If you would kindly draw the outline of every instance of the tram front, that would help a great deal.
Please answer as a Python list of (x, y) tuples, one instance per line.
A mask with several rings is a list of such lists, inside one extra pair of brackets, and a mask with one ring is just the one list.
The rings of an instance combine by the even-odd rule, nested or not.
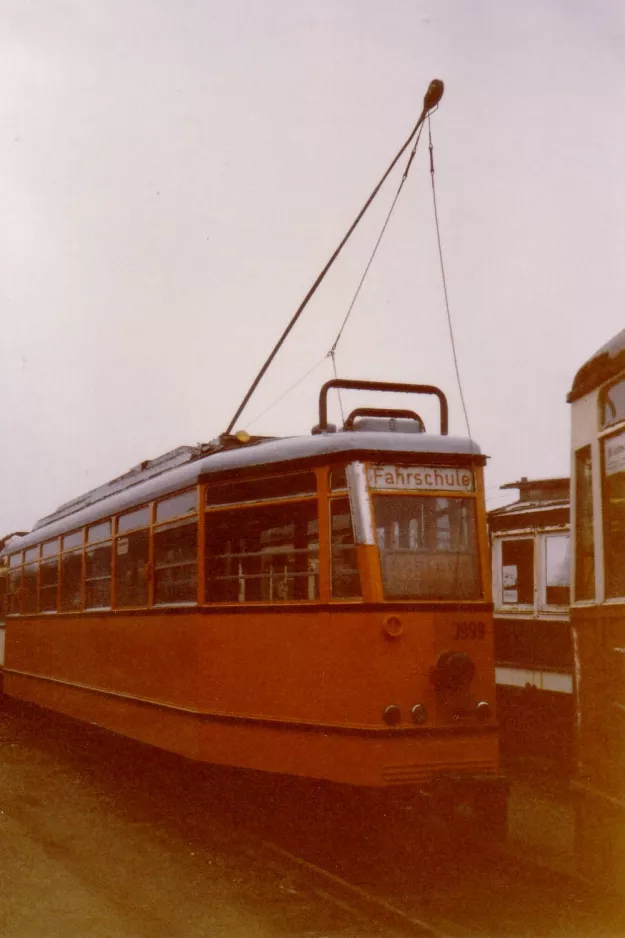
[[(420, 419), (372, 409), (345, 424), (353, 434), (350, 446), (362, 457), (346, 463), (344, 476), (350, 503), (354, 542), (369, 640), (369, 660), (350, 671), (354, 707), (358, 699), (361, 719), (376, 726), (376, 758), (368, 760), (369, 784), (426, 786), (454, 806), (468, 802), (493, 823), (505, 824), (507, 784), (500, 776), (496, 717), (493, 624), (483, 478), (484, 457), (472, 440), (448, 437), (445, 414), (440, 434), (425, 434)], [(340, 527), (333, 524), (332, 557), (333, 585), (346, 565), (340, 542)], [(334, 483), (332, 497), (341, 497)]]

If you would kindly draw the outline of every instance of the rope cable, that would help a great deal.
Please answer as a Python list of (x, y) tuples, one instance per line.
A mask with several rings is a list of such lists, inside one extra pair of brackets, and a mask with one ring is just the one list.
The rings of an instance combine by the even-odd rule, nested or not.
[(402, 176), (399, 186), (372, 252), (363, 274), (356, 289), (355, 293), (333, 344), (327, 355), (333, 355), (342, 336), (342, 335), (373, 261), (386, 230), (402, 189), (406, 180), (416, 152), (423, 128), (423, 124), (418, 133), (405, 170)]
[(336, 249), (314, 282), (249, 388), (226, 429), (225, 435), (229, 434), (249, 401), (256, 388), (305, 308), (330, 269), (346, 243), (362, 218), (399, 159), (408, 147), (430, 111), (437, 106), (441, 99), (444, 91), (444, 83), (435, 78), (430, 84), (424, 98), (422, 111), (411, 133), (396, 155), (380, 180), (373, 190)]
[[(301, 383), (315, 370), (319, 367), (326, 358), (330, 358), (335, 378), (339, 378), (336, 363), (336, 349), (376, 254), (409, 173), (421, 136), (423, 128), (423, 123), (420, 128), (396, 193), (372, 252), (343, 321), (332, 346), (325, 356), (319, 361), (300, 378), (262, 411), (246, 423), (248, 427), (252, 425), (268, 412)], [(342, 421), (346, 422), (340, 389), (337, 390)]]
[(468, 433), (469, 439), (472, 440), (469, 418), (462, 385), (456, 349), (452, 323), (444, 263), (436, 196), (434, 156), (434, 150), (432, 141), (431, 122), (428, 114), (429, 153), (430, 157), (430, 171), (434, 213), (439, 259), (442, 279), (445, 305), (451, 343), (454, 364), (461, 401)]

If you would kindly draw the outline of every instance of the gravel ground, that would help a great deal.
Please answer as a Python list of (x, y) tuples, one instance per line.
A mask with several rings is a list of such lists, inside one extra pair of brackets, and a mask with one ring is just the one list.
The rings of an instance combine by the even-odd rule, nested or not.
[[(12, 704), (0, 711), (0, 868), (3, 872), (0, 899), (0, 935), (4, 938), (194, 938), (228, 935), (232, 938), (261, 938), (285, 935), (312, 938), (366, 938), (392, 934), (365, 923), (347, 909), (340, 908), (277, 860), (233, 830), (222, 818), (202, 825), (195, 837), (188, 791), (171, 790), (166, 770), (163, 774), (163, 790), (146, 806), (143, 793), (132, 794), (133, 758), (146, 759), (146, 751), (120, 740), (102, 754), (109, 761), (98, 779), (98, 759), (81, 762), (77, 731), (61, 724), (57, 737), (55, 719), (22, 712)], [(119, 777), (109, 762), (120, 757)]]
[[(551, 880), (547, 869), (518, 868), (508, 855), (484, 856), (456, 843), (452, 832), (423, 822), (423, 806), (415, 805), (412, 813), (376, 813), (364, 800), (341, 802), (340, 793), (315, 784), (199, 764), (6, 699), (0, 710), (0, 938), (251, 938), (392, 938), (397, 921), (371, 922), (369, 909), (317, 879), (266, 846), (266, 840), (389, 901), (416, 919), (434, 920), (447, 934), (499, 938), (622, 938), (625, 934), (625, 915), (621, 900), (593, 895), (568, 878)], [(560, 798), (518, 783), (511, 801), (511, 835), (518, 854), (539, 856), (557, 869), (570, 857), (572, 832), (569, 806)]]

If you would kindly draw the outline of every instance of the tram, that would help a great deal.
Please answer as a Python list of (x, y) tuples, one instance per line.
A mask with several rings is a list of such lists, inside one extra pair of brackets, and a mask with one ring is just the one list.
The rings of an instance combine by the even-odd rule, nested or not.
[(519, 489), (519, 500), (488, 512), (492, 557), (495, 651), (498, 711), (502, 757), (524, 771), (568, 778), (573, 768), (574, 731), (573, 657), (569, 614), (570, 588), (570, 478), (523, 479), (500, 486), (504, 490)]
[[(472, 440), (448, 436), (447, 398), (434, 386), (339, 380), (328, 381), (320, 392), (319, 423), (309, 436), (277, 438), (229, 434), (206, 446), (180, 448), (68, 503), (41, 520), (29, 534), (9, 540), (2, 553), (8, 570), (5, 693), (197, 760), (373, 788), (413, 786), (444, 792), (461, 790), (490, 825), (505, 821), (505, 783), (499, 773), (489, 560), (483, 480), (485, 458)], [(339, 388), (435, 395), (441, 406), (440, 432), (428, 433), (416, 411), (357, 407), (338, 430), (327, 421), (327, 392)]]
[(576, 807), (577, 852), (584, 874), (625, 893), (625, 329), (595, 353), (577, 372), (568, 397), (571, 407), (573, 574), (573, 601), (571, 607), (577, 690), (577, 724), (578, 750), (573, 785)]

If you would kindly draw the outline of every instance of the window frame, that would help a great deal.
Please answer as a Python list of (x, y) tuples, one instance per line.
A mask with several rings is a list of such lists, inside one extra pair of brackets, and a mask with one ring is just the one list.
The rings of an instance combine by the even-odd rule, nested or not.
[[(572, 566), (571, 562), (572, 552), (572, 535), (570, 530), (553, 529), (537, 532), (537, 537), (539, 552), (539, 567), (540, 573), (537, 585), (537, 609), (538, 613), (565, 612), (569, 609), (572, 602)], [(548, 552), (547, 544), (550, 539), (560, 538), (568, 540), (568, 564), (569, 578), (568, 587), (569, 601), (564, 603), (551, 603), (547, 602), (548, 576), (547, 564)]]
[[(496, 616), (508, 616), (526, 618), (560, 619), (569, 617), (569, 609), (572, 603), (572, 588), (569, 582), (569, 603), (547, 603), (547, 541), (551, 538), (568, 538), (569, 546), (569, 581), (572, 573), (571, 557), (573, 546), (573, 532), (569, 525), (550, 526), (520, 529), (508, 531), (496, 531), (491, 533), (491, 547), (493, 570), (493, 588), (494, 612)], [(503, 603), (503, 542), (532, 540), (534, 545), (533, 567), (534, 585), (534, 600), (533, 604)]]
[[(205, 606), (233, 606), (240, 607), (248, 605), (278, 606), (283, 607), (290, 604), (301, 605), (315, 605), (322, 601), (321, 594), (321, 568), (322, 564), (321, 529), (321, 501), (318, 486), (316, 494), (294, 496), (282, 499), (274, 498), (214, 506), (206, 506), (207, 496), (204, 501), (205, 529), (204, 529), (202, 577), (204, 581)], [(207, 568), (209, 556), (206, 548), (206, 544), (210, 522), (210, 516), (220, 513), (249, 512), (262, 507), (275, 508), (280, 506), (305, 503), (314, 503), (316, 508), (314, 515), (317, 525), (316, 552), (307, 551), (308, 556), (314, 556), (317, 560), (317, 568), (313, 574), (315, 578), (317, 595), (313, 598), (271, 599), (241, 599), (211, 600)]]
[[(146, 503), (130, 507), (111, 516), (113, 524), (111, 568), (111, 610), (122, 613), (126, 612), (153, 608), (153, 540), (152, 533), (154, 514), (154, 501)], [(147, 531), (147, 560), (144, 566), (144, 574), (146, 582), (146, 603), (119, 605), (118, 594), (118, 580), (119, 556), (118, 549), (119, 541)], [(147, 522), (139, 525), (119, 531), (120, 519), (147, 511)]]
[[(469, 491), (414, 489), (375, 489), (367, 484), (368, 509), (373, 529), (373, 540), (378, 561), (380, 580), (380, 596), (383, 603), (409, 602), (446, 603), (456, 601), (472, 603), (483, 602), (487, 593), (482, 561), (480, 538), (480, 516), (477, 497), (477, 480), (472, 468), (473, 488)], [(475, 566), (475, 575), (476, 595), (468, 598), (450, 597), (386, 595), (385, 591), (382, 552), (378, 539), (378, 527), (375, 513), (374, 498), (413, 498), (438, 500), (443, 499), (461, 499), (473, 505), (474, 539), (474, 552), (466, 551), (466, 555), (473, 558)], [(428, 554), (432, 556), (454, 554), (461, 555), (463, 551), (445, 551), (426, 548), (421, 551), (415, 549), (414, 553)], [(396, 464), (400, 469), (402, 464)], [(366, 464), (367, 468), (373, 464)]]
[[(493, 578), (494, 594), (494, 610), (496, 614), (509, 614), (527, 616), (534, 616), (537, 611), (537, 585), (538, 581), (537, 570), (537, 548), (535, 532), (527, 529), (501, 533), (497, 532), (493, 537), (492, 544), (492, 551), (494, 574)], [(532, 565), (533, 587), (533, 603), (508, 603), (503, 600), (504, 591), (503, 568), (503, 543), (522, 540), (531, 541), (533, 545), (533, 560)]]
[[(600, 494), (601, 505), (597, 508), (595, 488), (596, 451), (594, 444), (588, 443), (573, 450), (574, 479), (572, 481), (571, 508), (575, 510), (571, 512), (571, 534), (573, 549), (572, 580), (571, 587), (571, 603), (593, 604), (597, 602), (597, 540), (595, 527), (596, 513), (600, 511), (603, 531), (603, 481), (601, 481)], [(589, 495), (585, 521), (589, 520), (588, 537), (590, 549), (586, 554), (582, 550), (581, 522), (582, 516), (580, 509), (582, 498), (580, 467), (583, 461), (588, 465), (588, 487), (584, 494)], [(590, 589), (582, 596), (579, 588), (584, 579), (581, 563), (583, 556), (589, 561), (588, 580)], [(602, 472), (601, 444), (599, 440), (599, 465)], [(604, 540), (602, 532), (600, 543)]]
[[(608, 575), (609, 566), (613, 563), (613, 546), (609, 540), (612, 535), (608, 531), (608, 522), (610, 515), (608, 511), (608, 476), (606, 472), (606, 444), (620, 436), (625, 437), (625, 426), (621, 417), (618, 422), (607, 426), (599, 436), (600, 495), (599, 511), (601, 520), (601, 541), (603, 561), (603, 601), (609, 603), (622, 603), (625, 599), (625, 578), (623, 582), (622, 592), (610, 592), (610, 579)], [(619, 551), (619, 555), (625, 562), (625, 550)], [(609, 387), (625, 382), (622, 377), (621, 381), (613, 382)]]
[[(152, 524), (150, 534), (151, 606), (158, 608), (163, 607), (196, 607), (200, 601), (199, 590), (200, 571), (199, 560), (200, 548), (199, 544), (200, 530), (200, 525), (199, 521), (202, 492), (201, 487), (197, 485), (155, 500), (152, 512)], [(191, 526), (192, 522), (195, 527), (195, 561), (177, 561), (170, 563), (157, 563), (156, 556), (156, 536), (162, 531)], [(168, 570), (187, 568), (195, 567), (195, 598), (191, 600), (178, 600), (166, 601), (157, 599), (158, 572)], [(196, 508), (181, 515), (173, 515), (157, 521), (159, 505), (173, 501), (195, 491), (196, 501)]]

